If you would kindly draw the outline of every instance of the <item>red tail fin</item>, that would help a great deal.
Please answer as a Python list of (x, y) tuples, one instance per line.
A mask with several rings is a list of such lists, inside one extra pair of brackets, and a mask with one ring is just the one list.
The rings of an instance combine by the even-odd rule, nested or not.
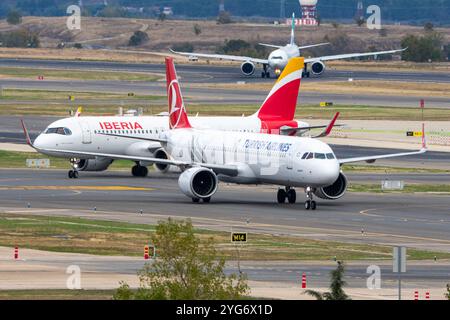
[(296, 57), (291, 59), (290, 59), (268, 96), (257, 113), (257, 116), (263, 121), (283, 120), (290, 121), (294, 119), (297, 102), (304, 63), (304, 57)]
[(165, 58), (166, 66), (166, 74), (167, 88), (169, 120), (169, 126), (171, 129), (182, 128), (191, 128), (187, 115), (185, 108), (183, 99), (178, 81), (176, 72), (174, 64), (172, 58)]

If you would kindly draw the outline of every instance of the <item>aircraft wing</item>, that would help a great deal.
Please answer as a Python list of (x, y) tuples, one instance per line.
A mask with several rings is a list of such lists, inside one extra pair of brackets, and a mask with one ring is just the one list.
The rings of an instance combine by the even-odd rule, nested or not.
[(357, 162), (365, 161), (369, 163), (372, 163), (379, 159), (383, 159), (390, 158), (406, 156), (413, 155), (422, 154), (426, 152), (428, 150), (425, 148), (420, 149), (422, 150), (412, 152), (398, 153), (388, 154), (382, 155), (378, 155), (363, 157), (347, 158), (338, 160), (340, 164), (350, 163)]
[(169, 49), (172, 53), (184, 56), (193, 57), (206, 58), (222, 60), (235, 61), (243, 62), (250, 61), (254, 63), (267, 65), (268, 64), (268, 60), (266, 59), (262, 59), (243, 56), (228, 55), (218, 54), (193, 53), (189, 52), (180, 52)]
[(155, 163), (168, 165), (172, 165), (177, 166), (181, 168), (198, 167), (202, 167), (207, 168), (213, 170), (217, 174), (223, 174), (229, 176), (235, 176), (238, 174), (238, 170), (236, 166), (232, 165), (221, 165), (204, 163), (179, 161), (170, 159), (164, 159), (149, 157), (136, 156), (132, 156), (116, 154), (112, 154), (96, 152), (89, 152), (72, 150), (52, 149), (41, 149), (38, 151), (45, 152), (56, 152), (68, 154), (73, 154), (74, 157), (86, 156), (91, 157), (98, 157), (114, 159), (123, 160), (139, 161)]
[(311, 58), (305, 59), (305, 63), (309, 63), (317, 61), (324, 61), (337, 60), (353, 58), (360, 57), (373, 56), (385, 54), (391, 54), (401, 52), (407, 49), (407, 48), (403, 49), (384, 51), (373, 52), (361, 53), (356, 53), (346, 54), (334, 55)]

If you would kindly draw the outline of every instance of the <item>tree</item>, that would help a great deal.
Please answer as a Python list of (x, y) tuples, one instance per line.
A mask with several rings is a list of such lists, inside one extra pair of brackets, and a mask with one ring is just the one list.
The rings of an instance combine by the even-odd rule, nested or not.
[(161, 21), (165, 21), (167, 18), (166, 14), (162, 12), (158, 15), (158, 20)]
[(175, 221), (169, 218), (168, 222), (160, 222), (151, 238), (158, 251), (158, 258), (151, 264), (147, 264), (139, 273), (140, 285), (137, 291), (132, 291), (128, 285), (123, 282), (114, 295), (113, 299), (133, 299), (146, 300), (153, 299), (157, 300), (202, 299), (212, 300), (217, 299), (239, 299), (246, 295), (249, 289), (246, 282), (246, 278), (244, 274), (226, 276), (224, 272), (225, 259), (218, 256), (210, 238), (206, 241), (200, 241), (194, 234), (194, 229), (190, 221)]
[(364, 18), (360, 17), (355, 19), (356, 24), (360, 27), (362, 27), (365, 23), (366, 22)]
[(148, 41), (149, 39), (149, 38), (148, 34), (142, 31), (135, 31), (133, 35), (130, 37), (128, 45), (131, 46), (138, 46)]
[(227, 24), (232, 23), (231, 16), (229, 12), (225, 11), (221, 11), (217, 19), (217, 23), (220, 24)]
[(311, 290), (306, 290), (305, 293), (314, 297), (318, 300), (351, 300), (346, 294), (343, 289), (346, 283), (343, 278), (345, 271), (344, 263), (338, 260), (338, 265), (336, 270), (331, 271), (331, 277), (330, 292), (321, 293), (317, 291)]
[(444, 297), (446, 297), (449, 301), (450, 299), (450, 284), (447, 284), (446, 289), (447, 287), (447, 291), (444, 295)]
[(12, 10), (8, 13), (7, 18), (8, 25), (9, 24), (13, 25), (17, 25), (20, 24), (22, 21), (22, 16), (20, 12), (16, 10)]
[(426, 24), (425, 22), (424, 29), (426, 32), (430, 32), (434, 31), (434, 26), (432, 22), (427, 22)]
[(444, 57), (444, 53), (442, 49), (442, 45), (444, 38), (440, 33), (434, 31), (427, 33), (423, 36), (408, 35), (403, 38), (401, 42), (402, 48), (409, 48), (402, 53), (402, 60), (409, 61), (419, 62), (438, 61), (442, 61)]

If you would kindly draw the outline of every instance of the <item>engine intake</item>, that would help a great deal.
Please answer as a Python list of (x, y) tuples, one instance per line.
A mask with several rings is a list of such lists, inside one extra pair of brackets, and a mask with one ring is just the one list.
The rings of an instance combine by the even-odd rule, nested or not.
[(247, 76), (250, 76), (254, 74), (255, 70), (255, 66), (252, 62), (248, 61), (247, 61), (243, 63), (242, 62), (241, 69), (242, 73)]
[(105, 171), (110, 166), (113, 161), (113, 159), (105, 158), (96, 158), (94, 159), (72, 159), (71, 161), (76, 169), (79, 171), (87, 171), (85, 172), (94, 171)]
[(347, 179), (343, 173), (341, 172), (338, 177), (338, 178), (333, 184), (329, 186), (316, 189), (317, 190), (313, 193), (318, 197), (324, 199), (331, 200), (335, 200), (340, 198), (345, 194), (348, 184)]
[(320, 61), (316, 61), (311, 64), (311, 71), (314, 75), (318, 75), (322, 74), (325, 70), (325, 68), (326, 68), (324, 63)]
[[(156, 150), (154, 154), (154, 158), (163, 159), (169, 159), (169, 158), (165, 150), (161, 148), (157, 150)], [(170, 165), (157, 163), (156, 162), (155, 166), (158, 170), (164, 173), (169, 171)]]
[(212, 170), (204, 168), (199, 167), (195, 167), (184, 171), (180, 176), (178, 180), (179, 187), (184, 194), (189, 197), (195, 199), (201, 199), (208, 198), (215, 194), (217, 190), (218, 186), (218, 180), (216, 174)]

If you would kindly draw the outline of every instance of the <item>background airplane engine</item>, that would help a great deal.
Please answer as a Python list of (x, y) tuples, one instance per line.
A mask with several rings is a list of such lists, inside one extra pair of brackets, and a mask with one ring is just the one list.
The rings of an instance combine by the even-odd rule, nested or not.
[(320, 61), (316, 61), (311, 64), (311, 72), (315, 75), (320, 75), (324, 72), (326, 67), (324, 63)]
[(106, 170), (110, 166), (113, 161), (113, 159), (105, 158), (96, 158), (94, 159), (77, 159), (75, 163), (76, 169), (79, 171), (102, 171)]
[(242, 73), (247, 76), (250, 76), (254, 74), (255, 70), (255, 66), (251, 61), (247, 61), (243, 63), (242, 62), (241, 69)]
[[(165, 150), (161, 148), (157, 150), (156, 150), (154, 154), (154, 158), (163, 159), (169, 159), (169, 158)], [(172, 166), (165, 164), (155, 164), (156, 169), (164, 173), (169, 171), (169, 168)]]
[(199, 167), (195, 167), (187, 170), (182, 173), (179, 178), (178, 183), (181, 190), (185, 195), (191, 198), (196, 198), (201, 199), (208, 198), (215, 194), (217, 190), (218, 186), (218, 180), (216, 174), (211, 170), (204, 168)]
[(335, 200), (340, 198), (345, 194), (348, 184), (346, 176), (341, 172), (338, 177), (338, 178), (333, 184), (329, 186), (316, 189), (317, 190), (313, 193), (318, 197), (324, 199), (331, 200)]

